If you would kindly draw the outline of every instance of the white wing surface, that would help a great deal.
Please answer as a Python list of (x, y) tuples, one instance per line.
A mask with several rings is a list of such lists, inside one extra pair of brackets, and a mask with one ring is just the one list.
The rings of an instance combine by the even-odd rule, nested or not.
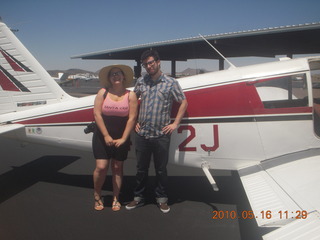
[(264, 239), (320, 239), (320, 189), (319, 185), (320, 181), (320, 163), (319, 150), (312, 149), (295, 154), (292, 154), (266, 161), (257, 166), (239, 170), (240, 177), (246, 192), (257, 222), (260, 227), (279, 227), (278, 229), (264, 236)]

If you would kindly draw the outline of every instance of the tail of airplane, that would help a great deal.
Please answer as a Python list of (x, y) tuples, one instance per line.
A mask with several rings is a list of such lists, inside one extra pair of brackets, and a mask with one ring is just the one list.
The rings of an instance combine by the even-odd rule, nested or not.
[(73, 98), (63, 91), (63, 90), (18, 39), (10, 29), (0, 20), (0, 114), (15, 112), (37, 107), (40, 105), (45, 105), (69, 100)]

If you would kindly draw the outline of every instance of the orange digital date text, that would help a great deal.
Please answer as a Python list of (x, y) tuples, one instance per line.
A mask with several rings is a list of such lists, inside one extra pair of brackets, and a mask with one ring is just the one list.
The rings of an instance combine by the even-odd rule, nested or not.
[(304, 210), (289, 211), (287, 210), (275, 212), (268, 210), (259, 212), (261, 213), (255, 214), (252, 210), (236, 212), (238, 211), (226, 211), (220, 210), (218, 211), (216, 210), (211, 212), (213, 213), (212, 218), (213, 219), (252, 219), (256, 218), (263, 219), (270, 219), (274, 218), (281, 219), (290, 219), (288, 218), (297, 219), (306, 219), (308, 216), (308, 212)]

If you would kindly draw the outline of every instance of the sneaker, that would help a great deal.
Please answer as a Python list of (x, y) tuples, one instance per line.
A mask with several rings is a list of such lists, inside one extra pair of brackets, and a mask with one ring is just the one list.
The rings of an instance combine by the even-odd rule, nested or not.
[(170, 211), (170, 207), (166, 204), (168, 203), (160, 203), (158, 204), (160, 209), (163, 213), (168, 213)]
[(126, 209), (129, 210), (136, 209), (134, 208), (140, 207), (144, 205), (144, 202), (140, 201), (141, 202), (137, 201), (134, 200), (132, 201), (128, 204), (126, 205)]

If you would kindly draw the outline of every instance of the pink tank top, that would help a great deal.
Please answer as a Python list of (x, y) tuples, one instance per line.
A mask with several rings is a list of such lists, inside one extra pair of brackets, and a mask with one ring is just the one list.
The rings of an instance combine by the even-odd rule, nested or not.
[(124, 117), (129, 115), (129, 92), (128, 90), (121, 101), (115, 101), (110, 98), (108, 93), (103, 103), (102, 108), (102, 114), (106, 116), (115, 116)]

